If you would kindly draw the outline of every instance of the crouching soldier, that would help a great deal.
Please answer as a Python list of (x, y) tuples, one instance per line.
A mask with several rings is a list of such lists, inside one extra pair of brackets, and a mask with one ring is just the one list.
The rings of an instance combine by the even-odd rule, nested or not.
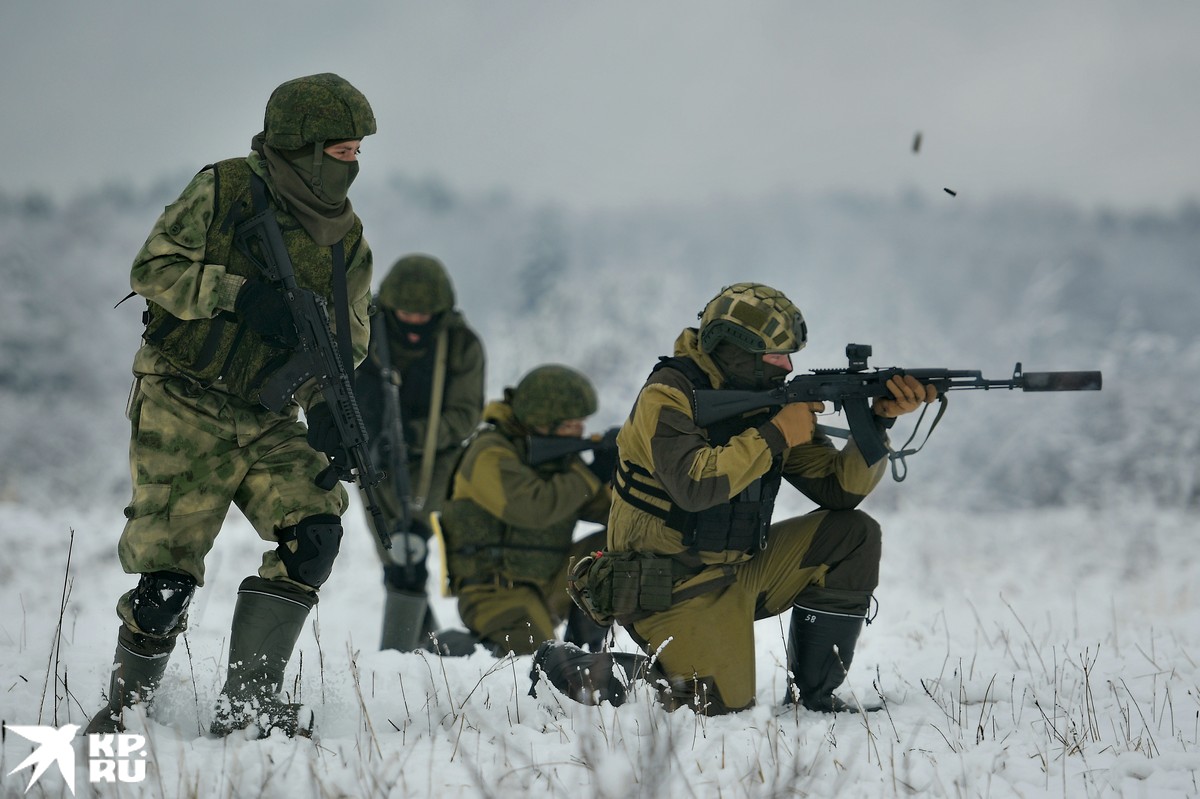
[[(285, 363), (300, 340), (288, 304), (255, 262), (263, 256), (243, 233), (255, 218), (277, 222), (298, 286), (327, 299), (342, 359), (358, 363), (367, 351), (372, 260), (360, 223), (346, 195), (357, 171), (360, 140), (377, 129), (367, 98), (341, 77), (327, 73), (295, 79), (278, 86), (266, 104), (264, 132), (254, 137), (248, 157), (221, 161), (201, 171), (161, 215), (131, 269), (132, 290), (147, 300), (145, 339), (134, 359), (135, 382), (128, 411), (133, 428), (129, 453), (134, 492), (117, 550), (125, 572), (140, 575), (137, 586), (120, 598), (116, 610), (121, 621), (107, 703), (91, 721), (86, 733), (120, 731), (125, 708), (151, 698), (186, 622), (189, 601), (205, 577), (204, 564), (231, 504), (236, 504), (269, 547), (256, 574), (241, 582), (230, 633), (228, 674), (211, 732), (221, 735), (252, 726), (263, 735), (276, 727), (291, 735), (309, 726), (298, 718), (298, 708), (278, 695), (295, 643), (338, 554), (348, 495), (340, 483), (324, 488), (314, 482), (342, 447), (333, 414), (313, 385), (304, 385), (276, 413), (262, 405), (264, 383)], [(307, 428), (297, 417), (305, 408)]]
[[(868, 466), (852, 440), (839, 451), (815, 425), (820, 403), (785, 405), (781, 410), (736, 417), (701, 428), (694, 421), (692, 396), (695, 389), (764, 390), (781, 384), (792, 368), (791, 355), (805, 346), (807, 330), (799, 310), (783, 293), (761, 284), (741, 283), (723, 289), (701, 312), (699, 328), (686, 328), (676, 340), (674, 355), (654, 367), (617, 439), (619, 455), (606, 552), (573, 571), (577, 593), (616, 619), (647, 654), (658, 653), (652, 675), (668, 708), (686, 706), (708, 715), (748, 709), (756, 701), (754, 621), (792, 610), (787, 648), (788, 690), (785, 700), (816, 711), (835, 712), (855, 709), (832, 692), (844, 681), (878, 580), (881, 545), (880, 525), (857, 507), (882, 478), (887, 460)], [(646, 658), (626, 655), (624, 663), (559, 645), (546, 645), (535, 655), (534, 683), (540, 671), (572, 697), (586, 701), (624, 701), (626, 680), (646, 671)], [(935, 392), (908, 376), (888, 384), (893, 396), (874, 402), (876, 423), (887, 428), (892, 419), (935, 399)], [(812, 513), (770, 524), (776, 495), (784, 479), (819, 506)]]
[(595, 391), (585, 375), (562, 365), (543, 365), (532, 370), (501, 400), (490, 403), (483, 412), (485, 427), (468, 446), (453, 479), (451, 495), (440, 518), (451, 591), (457, 596), (459, 614), (472, 637), (496, 653), (532, 654), (541, 642), (554, 638), (557, 625), (567, 620), (566, 640), (599, 649), (604, 632), (573, 605), (564, 588), (570, 558), (604, 546), (603, 529), (575, 543), (572, 538), (578, 521), (606, 522), (611, 498), (609, 483), (613, 461), (599, 453), (587, 465), (577, 452), (535, 464), (530, 463), (530, 436), (580, 439), (586, 419), (598, 409)]

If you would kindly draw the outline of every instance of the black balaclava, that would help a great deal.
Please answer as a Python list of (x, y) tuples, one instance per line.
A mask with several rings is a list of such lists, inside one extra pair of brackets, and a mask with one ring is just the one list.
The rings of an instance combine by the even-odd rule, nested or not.
[(726, 379), (728, 388), (743, 390), (763, 390), (777, 387), (783, 383), (790, 371), (784, 368), (764, 363), (761, 353), (752, 353), (727, 341), (720, 341), (710, 355)]

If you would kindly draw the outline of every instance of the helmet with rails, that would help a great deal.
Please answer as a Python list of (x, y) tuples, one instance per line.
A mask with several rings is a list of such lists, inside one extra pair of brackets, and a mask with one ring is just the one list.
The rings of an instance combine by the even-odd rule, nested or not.
[(708, 303), (700, 314), (699, 342), (703, 352), (712, 353), (723, 340), (749, 353), (795, 353), (807, 344), (807, 329), (802, 315), (799, 310), (782, 292), (760, 283), (744, 282), (725, 287)]
[(422, 254), (411, 254), (402, 257), (394, 264), (380, 286), (379, 304), (386, 309), (435, 315), (452, 309), (455, 303), (455, 294), (449, 274), (441, 261), (434, 257)]
[(513, 414), (521, 423), (529, 427), (546, 427), (552, 429), (563, 421), (584, 418), (593, 414), (597, 409), (597, 398), (593, 385), (582, 373), (565, 366), (554, 363), (537, 367), (525, 375), (518, 384), (513, 394), (512, 402)]
[(312, 144), (337, 140), (360, 139), (376, 132), (376, 121), (370, 105), (363, 94), (342, 77), (332, 73), (322, 73), (289, 80), (275, 89), (267, 103), (264, 122), (265, 139), (267, 144), (279, 151), (293, 151)]

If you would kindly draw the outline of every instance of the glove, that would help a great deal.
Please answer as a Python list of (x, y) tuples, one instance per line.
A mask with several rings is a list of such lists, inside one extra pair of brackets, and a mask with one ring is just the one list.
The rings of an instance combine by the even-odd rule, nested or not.
[(599, 443), (592, 450), (592, 459), (590, 463), (586, 464), (588, 469), (603, 482), (611, 483), (617, 466), (618, 458), (618, 449), (616, 443), (616, 438), (619, 428), (612, 428), (604, 434)]
[(241, 288), (237, 296), (234, 309), (240, 320), (263, 338), (287, 348), (295, 347), (299, 342), (291, 312), (280, 292), (266, 283), (248, 280)]
[(307, 441), (310, 447), (317, 451), (325, 454), (331, 458), (345, 460), (346, 456), (334, 416), (327, 403), (321, 402), (306, 411), (306, 416), (308, 428)]
[(824, 409), (824, 404), (819, 402), (811, 403), (791, 403), (784, 405), (781, 409), (770, 421), (782, 433), (789, 448), (809, 443), (812, 439), (816, 424), (815, 413)]

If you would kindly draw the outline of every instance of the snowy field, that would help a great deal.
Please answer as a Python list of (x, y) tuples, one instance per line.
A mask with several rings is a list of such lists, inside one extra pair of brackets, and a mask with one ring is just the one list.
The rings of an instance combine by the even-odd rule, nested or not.
[[(546, 690), (528, 697), (530, 659), (446, 658), (376, 651), (384, 590), (362, 513), (353, 507), (341, 556), (288, 670), (288, 691), (317, 715), (315, 740), (211, 740), (204, 735), (225, 669), (225, 649), (237, 586), (257, 565), (263, 546), (235, 509), (208, 562), (209, 581), (193, 601), (189, 631), (172, 658), (154, 715), (133, 725), (146, 739), (143, 782), (91, 785), (82, 735), (75, 738), (75, 795), (127, 797), (584, 797), (1200, 797), (1200, 546), (1194, 514), (1200, 503), (1200, 338), (1194, 310), (1200, 306), (1200, 205), (1160, 214), (1121, 214), (1020, 200), (980, 206), (936, 192), (895, 197), (773, 195), (750, 201), (579, 214), (495, 197), (460, 196), (436, 183), (398, 179), (355, 191), (380, 271), (406, 251), (438, 253), (455, 276), (460, 305), (488, 347), (488, 398), (539, 362), (567, 362), (593, 377), (601, 395), (592, 430), (621, 423), (650, 365), (721, 285), (753, 278), (785, 289), (804, 311), (812, 338), (796, 369), (842, 366), (846, 341), (874, 344), (873, 365), (982, 369), (987, 377), (1007, 377), (1018, 359), (1029, 370), (1103, 369), (1105, 390), (1097, 394), (960, 394), (902, 485), (886, 480), (864, 505), (885, 527), (878, 617), (863, 633), (846, 688), (864, 701), (886, 698), (886, 712), (830, 717), (782, 707), (785, 618), (758, 624), (758, 707), (723, 719), (664, 712), (644, 698), (620, 708), (579, 706)], [(112, 307), (127, 291), (128, 265), (158, 212), (187, 180), (185, 175), (145, 194), (114, 189), (61, 205), (0, 197), (0, 452), (0, 721), (15, 726), (86, 724), (106, 688), (117, 627), (113, 604), (136, 580), (122, 573), (115, 552), (129, 490), (123, 408), (142, 303)], [(32, 743), (6, 728), (0, 753), (0, 797), (71, 795), (55, 766), (27, 790)], [(457, 622), (453, 601), (436, 600), (441, 624)], [(793, 493), (776, 518), (811, 509)]]
[[(189, 631), (171, 661), (154, 715), (133, 725), (147, 739), (146, 779), (139, 784), (90, 785), (83, 736), (77, 737), (76, 796), (181, 797), (555, 796), (651, 797), (710, 796), (1185, 797), (1200, 794), (1200, 621), (1194, 522), (1185, 515), (1148, 509), (1102, 513), (1062, 509), (987, 515), (912, 510), (883, 513), (885, 549), (877, 618), (862, 637), (846, 689), (862, 699), (886, 698), (886, 711), (864, 716), (828, 716), (782, 707), (784, 619), (758, 623), (758, 707), (729, 717), (704, 719), (683, 710), (669, 715), (643, 697), (620, 708), (579, 706), (543, 687), (536, 699), (528, 696), (530, 657), (496, 660), (482, 653), (458, 659), (375, 651), (383, 595), (365, 525), (358, 519), (288, 671), (290, 689), (317, 714), (316, 739), (216, 740), (203, 736), (224, 672), (224, 649), (236, 588), (262, 546), (235, 510), (211, 558), (210, 580), (194, 601)], [(105, 686), (117, 623), (110, 605), (134, 580), (121, 574), (112, 554), (118, 514), (36, 514), (5, 507), (0, 512), (4, 617), (0, 624), (0, 715), (8, 724), (86, 724)], [(2, 796), (22, 796), (31, 771), (11, 772), (34, 747), (10, 731), (0, 754)], [(69, 796), (53, 767), (26, 795)], [(436, 605), (442, 625), (458, 622), (452, 599)]]

